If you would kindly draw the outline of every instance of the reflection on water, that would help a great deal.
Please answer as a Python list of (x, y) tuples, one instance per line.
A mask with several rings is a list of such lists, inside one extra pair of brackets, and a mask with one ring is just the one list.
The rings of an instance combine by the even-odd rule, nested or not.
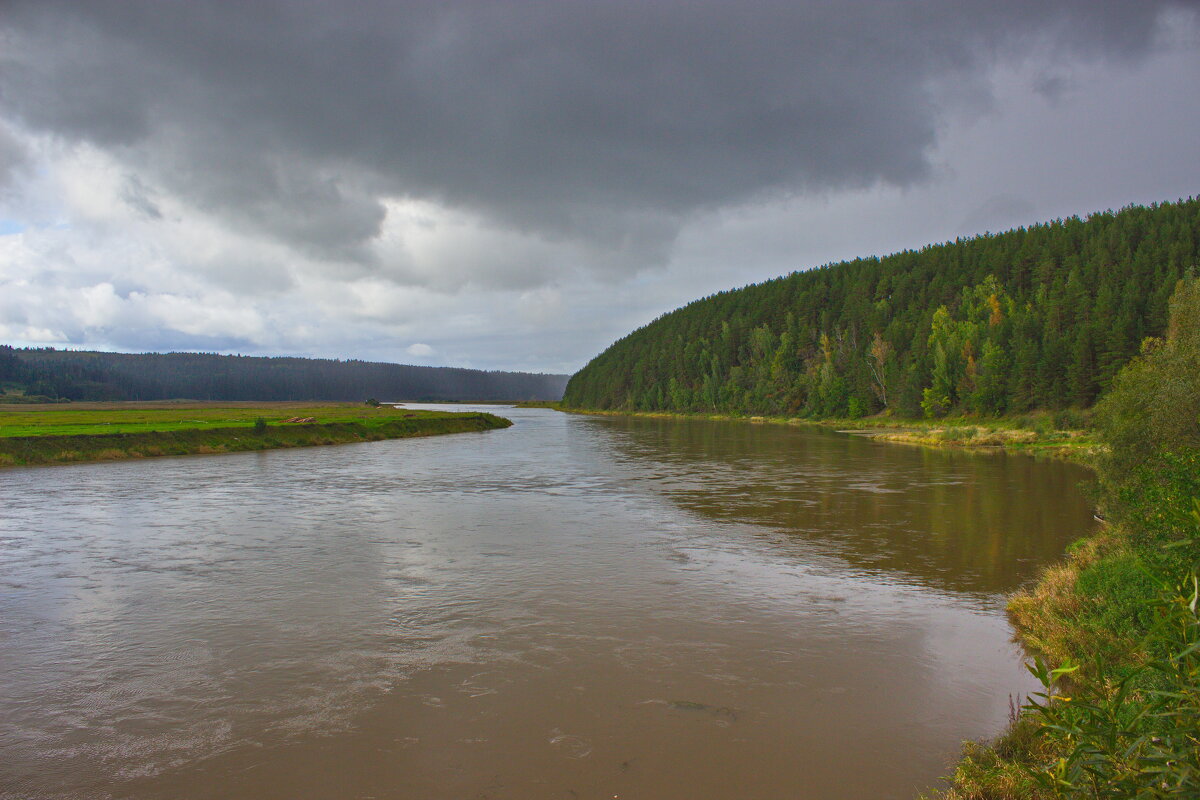
[(619, 418), (611, 419), (614, 447), (642, 479), (687, 510), (720, 520), (750, 523), (787, 535), (776, 540), (798, 539), (834, 553), (857, 566), (906, 575), (929, 585), (953, 591), (991, 594), (1015, 590), (1040, 565), (1056, 559), (1070, 540), (1085, 530), (1092, 511), (1078, 488), (1090, 473), (1071, 464), (1037, 462), (1029, 456), (901, 446), (814, 428), (794, 429), (762, 424), (715, 424), (707, 421)]
[(481, 434), (263, 453), (0, 471), (0, 798), (223, 798), (910, 797), (944, 771), (962, 738), (992, 734), (1003, 722), (1010, 693), (1029, 690), (997, 599), (1088, 528), (1089, 514), (1074, 488), (1082, 472), (1060, 464), (893, 447), (819, 431), (725, 423), (600, 419), (513, 408), (514, 428)]

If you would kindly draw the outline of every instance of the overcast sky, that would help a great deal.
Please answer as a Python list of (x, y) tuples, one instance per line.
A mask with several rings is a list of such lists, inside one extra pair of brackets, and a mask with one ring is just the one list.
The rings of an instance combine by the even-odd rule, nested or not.
[(1063, 216), (1200, 194), (1200, 1), (990, 0), (685, 1), (219, 2), (0, 0), (0, 343), (129, 351), (191, 350), (347, 358), (572, 373), (611, 342), (666, 311), (709, 293), (814, 266)]

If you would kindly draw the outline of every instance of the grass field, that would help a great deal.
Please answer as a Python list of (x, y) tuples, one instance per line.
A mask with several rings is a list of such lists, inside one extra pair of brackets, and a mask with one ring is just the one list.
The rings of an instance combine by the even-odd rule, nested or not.
[(358, 404), (238, 402), (225, 403), (159, 402), (155, 403), (86, 403), (0, 407), (0, 465), (28, 465), (266, 449), (354, 442), (504, 428), (512, 423), (490, 414), (419, 410)]
[(63, 435), (86, 435), (225, 428), (253, 427), (259, 417), (269, 425), (285, 424), (284, 420), (295, 418), (314, 418), (318, 424), (354, 422), (371, 426), (405, 418), (431, 419), (449, 417), (457, 413), (400, 409), (389, 406), (372, 407), (360, 404), (267, 403), (234, 402), (230, 403), (85, 403), (24, 406), (0, 409), (0, 437)]

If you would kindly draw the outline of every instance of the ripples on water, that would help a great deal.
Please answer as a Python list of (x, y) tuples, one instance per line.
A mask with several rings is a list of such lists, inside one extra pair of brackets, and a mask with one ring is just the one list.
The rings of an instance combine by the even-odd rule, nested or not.
[(0, 798), (652, 797), (656, 798), (909, 797), (944, 771), (962, 738), (993, 734), (1003, 722), (1010, 693), (1029, 689), (1003, 617), (1001, 597), (1087, 530), (1090, 514), (1074, 487), (1084, 473), (1067, 465), (884, 445), (820, 431), (730, 423), (580, 417), (512, 408), (513, 428), (496, 432), (301, 450), (0, 471)]

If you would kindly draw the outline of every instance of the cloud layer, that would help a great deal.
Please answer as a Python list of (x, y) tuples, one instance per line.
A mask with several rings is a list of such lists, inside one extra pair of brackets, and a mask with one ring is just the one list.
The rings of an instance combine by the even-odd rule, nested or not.
[[(456, 320), (463, 344), (505, 323), (494, 307), (504, 302), (511, 322), (497, 338), (558, 324), (575, 286), (636, 284), (649, 271), (674, 269), (681, 239), (697, 221), (726, 210), (877, 191), (919, 191), (945, 178), (942, 151), (950, 127), (996, 109), (996, 74), (1016, 69), (1031, 97), (1062, 104), (1082, 69), (1132, 70), (1168, 49), (1194, 49), (1194, 21), (1185, 2), (980, 2), (865, 0), (849, 2), (467, 2), (390, 3), (54, 2), (10, 2), (0, 22), (0, 178), (4, 215), (18, 221), (22, 241), (4, 244), (6, 286), (64, 310), (62, 321), (36, 315), (24, 299), (0, 305), (0, 335), (27, 340), (52, 329), (70, 341), (120, 347), (287, 348), (304, 314), (339, 323), (346, 342), (384, 326), (410, 354), (452, 353), (419, 329), (433, 308)], [(1002, 197), (977, 203), (985, 220), (1029, 201)], [(189, 324), (188, 305), (234, 309), (205, 325)], [(308, 304), (302, 314), (274, 300)]]

